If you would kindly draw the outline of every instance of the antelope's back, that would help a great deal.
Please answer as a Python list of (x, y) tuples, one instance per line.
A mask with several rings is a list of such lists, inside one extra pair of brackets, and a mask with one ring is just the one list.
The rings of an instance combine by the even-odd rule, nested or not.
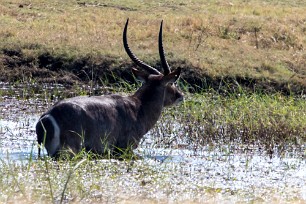
[[(54, 118), (53, 124), (51, 120), (40, 120), (37, 124), (36, 128), (38, 143), (42, 143), (44, 135), (42, 128), (42, 123), (46, 130), (46, 148), (53, 139), (55, 130), (57, 125), (59, 130), (60, 143), (71, 144), (71, 146), (77, 146), (76, 151), (81, 148), (80, 145), (97, 152), (103, 151), (103, 142), (113, 144), (122, 136), (122, 132), (129, 132), (128, 128), (129, 128), (133, 125), (128, 123), (136, 120), (133, 114), (135, 103), (128, 98), (117, 95), (108, 95), (104, 96), (81, 96), (63, 100), (57, 103), (40, 118), (46, 118), (48, 115)], [(79, 143), (84, 143), (83, 145)]]

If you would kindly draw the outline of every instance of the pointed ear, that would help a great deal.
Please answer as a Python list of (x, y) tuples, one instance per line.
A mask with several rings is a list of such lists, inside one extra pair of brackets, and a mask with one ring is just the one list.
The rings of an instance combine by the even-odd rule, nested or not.
[(169, 74), (165, 76), (164, 76), (162, 80), (163, 84), (174, 83), (179, 77), (181, 72), (181, 68), (178, 68)]
[(147, 82), (148, 80), (149, 74), (147, 73), (134, 68), (132, 68), (132, 71), (135, 77), (139, 80), (143, 82)]

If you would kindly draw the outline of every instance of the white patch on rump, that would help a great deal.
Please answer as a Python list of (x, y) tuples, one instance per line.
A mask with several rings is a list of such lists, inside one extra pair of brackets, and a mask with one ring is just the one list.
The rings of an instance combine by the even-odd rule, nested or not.
[(53, 138), (50, 144), (46, 144), (46, 147), (50, 156), (53, 156), (56, 152), (60, 145), (60, 129), (58, 125), (58, 124), (53, 116), (49, 114), (47, 114), (42, 118), (40, 119), (49, 119), (51, 122), (54, 129), (54, 133)]

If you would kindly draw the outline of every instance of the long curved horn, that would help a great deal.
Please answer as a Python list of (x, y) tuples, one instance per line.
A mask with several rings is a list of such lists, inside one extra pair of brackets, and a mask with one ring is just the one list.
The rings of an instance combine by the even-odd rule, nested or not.
[(168, 75), (171, 71), (169, 66), (165, 58), (165, 55), (163, 46), (162, 37), (162, 33), (163, 21), (161, 21), (159, 36), (159, 53), (162, 66), (164, 71), (164, 75)]
[(154, 68), (149, 65), (148, 65), (136, 57), (136, 56), (130, 49), (127, 40), (127, 30), (129, 19), (127, 19), (124, 29), (123, 36), (123, 42), (125, 50), (130, 58), (131, 58), (134, 63), (140, 67), (144, 69), (151, 74), (157, 74), (157, 75), (161, 74), (158, 70)]

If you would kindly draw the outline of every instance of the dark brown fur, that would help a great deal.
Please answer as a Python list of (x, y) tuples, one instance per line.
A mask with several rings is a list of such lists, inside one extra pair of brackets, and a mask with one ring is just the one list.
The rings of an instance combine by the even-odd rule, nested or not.
[[(136, 77), (143, 81), (143, 85), (131, 96), (110, 95), (100, 96), (83, 96), (66, 99), (57, 103), (48, 111), (42, 116), (36, 127), (38, 143), (42, 144), (45, 139), (45, 146), (49, 155), (53, 157), (57, 156), (63, 150), (68, 149), (74, 153), (78, 153), (83, 148), (98, 154), (104, 154), (109, 151), (113, 154), (117, 154), (129, 148), (133, 149), (137, 147), (143, 136), (155, 125), (161, 114), (164, 107), (176, 104), (183, 100), (183, 94), (173, 84), (179, 77), (181, 69), (178, 69), (166, 75), (159, 73), (153, 69), (153, 74), (147, 72), (152, 70), (141, 71), (133, 68), (133, 72)], [(56, 151), (52, 150), (52, 145), (56, 135), (56, 128), (53, 121), (47, 116), (52, 116), (58, 125), (59, 133), (59, 142), (56, 146)]]

